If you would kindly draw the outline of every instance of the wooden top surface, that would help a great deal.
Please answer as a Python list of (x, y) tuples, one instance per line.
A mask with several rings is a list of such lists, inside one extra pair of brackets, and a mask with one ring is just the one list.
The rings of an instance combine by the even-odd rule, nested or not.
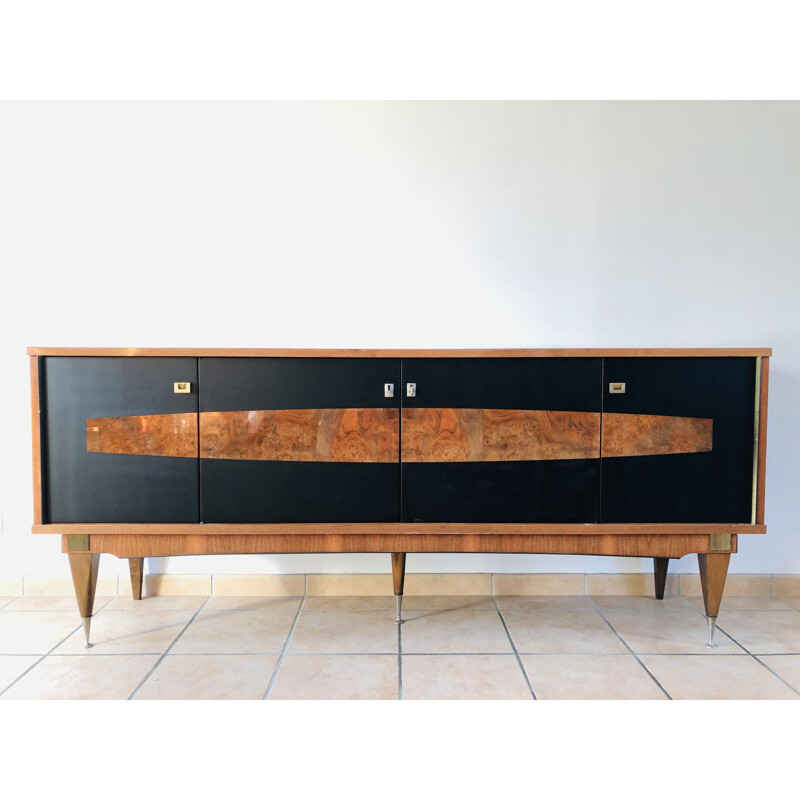
[(156, 357), (160, 356), (183, 357), (345, 357), (366, 358), (373, 357), (396, 358), (455, 357), (758, 357), (768, 357), (772, 355), (772, 348), (589, 348), (567, 349), (293, 349), (277, 348), (273, 349), (233, 348), (106, 348), (30, 347), (26, 350), (29, 356), (119, 356)]

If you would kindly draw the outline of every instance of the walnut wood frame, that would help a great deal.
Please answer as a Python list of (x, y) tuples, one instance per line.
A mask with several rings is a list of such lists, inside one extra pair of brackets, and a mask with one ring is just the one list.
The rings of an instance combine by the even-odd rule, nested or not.
[[(655, 593), (663, 597), (668, 560), (696, 552), (703, 577), (706, 615), (716, 617), (724, 585), (723, 564), (727, 572), (727, 556), (737, 551), (739, 534), (766, 534), (764, 519), (767, 405), (770, 348), (495, 350), (363, 350), (124, 348), (48, 348), (27, 348), (30, 357), (34, 500), (32, 533), (61, 533), (63, 550), (69, 554), (77, 591), (91, 614), (89, 599), (93, 595), (92, 570), (85, 569), (85, 560), (74, 556), (106, 553), (131, 560), (134, 596), (140, 593), (143, 557), (204, 554), (379, 552), (392, 553), (395, 585), (402, 587), (405, 559), (399, 556), (409, 552), (515, 553), (550, 553), (645, 557), (655, 558)], [(758, 412), (754, 458), (754, 524), (462, 524), (458, 523), (302, 524), (42, 524), (43, 495), (40, 414), (39, 356), (325, 357), (551, 357), (759, 357)], [(707, 578), (709, 562), (715, 565), (714, 581)]]

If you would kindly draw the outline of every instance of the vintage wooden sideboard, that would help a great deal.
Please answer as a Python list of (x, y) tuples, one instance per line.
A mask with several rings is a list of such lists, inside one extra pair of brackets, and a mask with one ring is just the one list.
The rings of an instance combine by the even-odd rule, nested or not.
[(589, 554), (654, 558), (655, 596), (663, 598), (669, 559), (697, 553), (711, 645), (731, 553), (736, 553), (738, 534), (765, 534), (764, 505), (769, 349), (376, 350), (109, 349), (29, 347), (32, 391), (34, 533), (58, 533), (69, 561), (88, 645), (100, 553), (129, 559), (134, 596), (141, 598), (144, 557), (201, 554), (390, 552), (399, 623), (406, 554), (428, 552)]

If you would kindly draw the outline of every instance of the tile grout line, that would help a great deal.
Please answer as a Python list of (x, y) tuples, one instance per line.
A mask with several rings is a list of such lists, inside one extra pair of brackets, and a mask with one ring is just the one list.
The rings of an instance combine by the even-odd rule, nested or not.
[[(47, 657), (53, 653), (58, 647), (74, 635), (78, 631), (82, 629), (82, 623), (63, 639), (55, 644), (50, 650), (39, 658), (27, 669), (0, 691), (0, 697), (26, 675), (43, 661)], [(98, 609), (96, 613), (99, 613), (107, 605), (112, 601), (113, 597), (110, 597), (105, 604)], [(69, 654), (72, 655), (79, 655), (77, 654)]]
[(664, 687), (647, 667), (619, 633), (596, 605), (590, 596), (589, 600), (592, 604), (597, 612), (626, 648), (635, 659), (669, 700), (673, 700), (672, 696), (668, 693)]
[(274, 668), (273, 673), (262, 699), (267, 701), (272, 690), (280, 668), (283, 662), (304, 606), (307, 594), (301, 601), (283, 647)]
[[(745, 653), (754, 659), (777, 678), (795, 693), (800, 695), (800, 691), (790, 684), (766, 664), (756, 655), (749, 651), (748, 649), (732, 636), (719, 626), (716, 628), (721, 631), (729, 638), (745, 651)], [(770, 654), (773, 655), (781, 655), (779, 654)]]
[(60, 641), (55, 644), (48, 652), (44, 654), (27, 669), (14, 680), (10, 684), (0, 691), (0, 696), (1, 696), (44, 660), (48, 656), (52, 654), (52, 652), (83, 628), (81, 623), (70, 633)]
[(397, 624), (397, 631), (398, 641), (397, 645), (398, 649), (398, 701), (403, 699), (402, 660), (403, 653), (402, 648), (402, 627), (404, 623)]
[(127, 699), (132, 700), (141, 688), (145, 684), (182, 636), (188, 628), (197, 617), (211, 599), (211, 595), (209, 595), (188, 621), (169, 646), (160, 656), (157, 661), (131, 693)]
[(533, 688), (532, 683), (528, 675), (512, 637), (509, 631), (505, 620), (494, 595), (492, 595), (494, 606), (499, 616), (507, 636), (517, 662), (522, 672), (525, 681), (534, 700), (539, 700)]

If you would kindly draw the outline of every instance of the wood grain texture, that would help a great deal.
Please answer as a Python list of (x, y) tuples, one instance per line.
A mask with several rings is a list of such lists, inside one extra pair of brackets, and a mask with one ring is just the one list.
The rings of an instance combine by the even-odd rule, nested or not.
[(705, 610), (708, 617), (717, 617), (722, 597), (730, 560), (730, 553), (707, 553), (700, 551), (698, 555), (698, 562)]
[(446, 357), (450, 358), (497, 357), (660, 357), (742, 357), (772, 356), (772, 348), (582, 348), (560, 349), (556, 348), (538, 349), (385, 349), (241, 348), (106, 348), (28, 347), (27, 354), (37, 356), (120, 356), (124, 357), (171, 356), (200, 357), (296, 357), (409, 358)]
[(348, 463), (380, 463), (397, 462), (399, 455), (399, 411), (391, 408), (355, 409), (305, 409), (205, 412), (200, 413), (200, 457), (205, 458), (247, 460), (337, 462)]
[(33, 491), (33, 516), (34, 524), (41, 524), (43, 520), (42, 483), (41, 440), (40, 396), (39, 381), (39, 364), (38, 357), (32, 356), (29, 359), (31, 387), (31, 419), (32, 441)]
[(595, 524), (573, 523), (552, 524), (546, 523), (396, 523), (140, 523), (55, 523), (31, 526), (34, 534), (58, 533), (64, 535), (72, 534), (101, 535), (169, 535), (186, 536), (195, 534), (232, 535), (276, 535), (345, 534), (430, 535), (447, 535), (460, 536), (468, 534), (493, 535), (657, 535), (703, 535), (707, 539), (704, 550), (708, 550), (708, 537), (712, 534), (766, 534), (766, 526), (735, 523), (707, 524), (679, 523), (605, 523)]
[(378, 552), (546, 553), (679, 558), (690, 553), (706, 552), (709, 538), (701, 535), (635, 536), (595, 535), (591, 536), (552, 535), (548, 536), (524, 535), (503, 536), (470, 534), (460, 536), (422, 535), (347, 534), (255, 536), (218, 536), (211, 534), (174, 536), (98, 535), (92, 537), (92, 551), (114, 554), (120, 558), (201, 554), (215, 554)]
[(393, 580), (393, 593), (396, 595), (402, 595), (404, 591), (404, 585), (406, 562), (406, 552), (391, 552), (391, 561)]
[[(200, 413), (199, 457), (215, 459), (360, 463), (389, 463), (398, 461), (398, 410), (389, 408), (364, 409), (296, 409), (208, 412)], [(402, 411), (402, 460), (406, 462), (483, 462), (598, 458), (600, 454), (600, 413), (509, 409), (408, 408)], [(86, 424), (87, 452), (195, 458), (198, 454), (197, 415), (189, 413), (87, 419)], [(602, 457), (643, 456), (711, 451), (713, 438), (713, 419), (649, 415), (603, 413)]]
[(197, 458), (198, 454), (197, 421), (197, 413), (160, 414), (86, 419), (86, 434), (87, 452), (135, 455), (162, 456)]
[(403, 408), (402, 413), (402, 462), (481, 462), (598, 458), (600, 449), (600, 413), (534, 410), (424, 408)]
[(707, 452), (712, 450), (713, 438), (713, 420), (703, 418), (618, 413), (607, 413), (602, 414), (602, 457), (647, 456), (686, 453)]
[(757, 476), (756, 503), (756, 523), (763, 524), (765, 520), (765, 490), (767, 439), (767, 421), (769, 370), (769, 358), (763, 358), (761, 364), (760, 400), (759, 415), (758, 459)]
[(69, 553), (68, 557), (75, 591), (81, 618), (87, 618), (92, 616), (96, 589), (100, 555), (98, 551), (94, 553)]
[(129, 559), (129, 570), (133, 600), (142, 600), (142, 595), (144, 571), (144, 558), (131, 557)]

